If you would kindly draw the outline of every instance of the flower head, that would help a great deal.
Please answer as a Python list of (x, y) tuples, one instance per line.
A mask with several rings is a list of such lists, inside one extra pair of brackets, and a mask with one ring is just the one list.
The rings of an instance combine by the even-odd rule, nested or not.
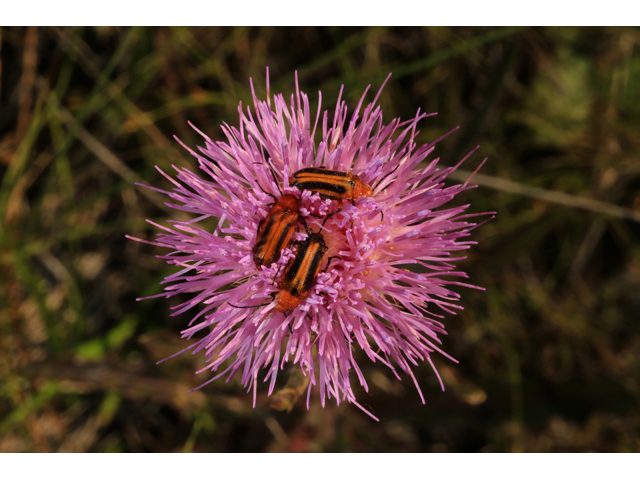
[[(205, 329), (208, 333), (185, 350), (205, 351), (207, 366), (215, 375), (205, 383), (241, 372), (243, 384), (256, 395), (259, 375), (269, 382), (268, 393), (273, 391), (278, 372), (288, 361), (298, 366), (310, 379), (307, 407), (312, 386), (318, 385), (322, 406), (328, 396), (358, 404), (352, 390), (351, 371), (366, 390), (367, 384), (353, 354), (359, 348), (373, 361), (387, 365), (399, 379), (401, 371), (413, 379), (424, 404), (423, 397), (411, 368), (426, 360), (436, 372), (431, 356), (434, 351), (454, 360), (440, 349), (438, 334), (445, 334), (441, 312), (453, 313), (460, 295), (450, 290), (451, 285), (471, 286), (456, 280), (467, 275), (454, 269), (452, 252), (466, 249), (475, 242), (462, 241), (476, 225), (463, 213), (468, 205), (446, 209), (441, 208), (457, 194), (472, 187), (466, 184), (444, 187), (444, 179), (458, 166), (439, 169), (437, 159), (420, 168), (439, 140), (419, 147), (415, 142), (417, 123), (431, 114), (418, 113), (410, 121), (393, 120), (385, 126), (377, 98), (363, 109), (366, 90), (348, 121), (347, 104), (339, 98), (332, 119), (319, 108), (313, 121), (307, 96), (297, 88), (289, 101), (282, 95), (270, 96), (267, 75), (267, 101), (258, 100), (252, 86), (254, 109), (239, 107), (239, 127), (221, 126), (227, 141), (214, 141), (200, 131), (206, 143), (196, 151), (184, 146), (197, 160), (205, 178), (177, 167), (177, 179), (161, 172), (175, 187), (167, 195), (175, 202), (169, 206), (197, 215), (192, 221), (173, 221), (171, 228), (154, 224), (163, 231), (153, 243), (173, 251), (161, 257), (182, 269), (164, 279), (166, 298), (185, 292), (192, 297), (177, 307), (174, 316), (197, 307), (201, 308), (182, 335), (188, 338)], [(294, 233), (273, 264), (256, 266), (254, 249), (262, 222), (285, 194), (299, 199), (299, 221), (293, 216)], [(359, 192), (337, 201), (311, 188), (297, 188), (296, 172), (311, 167), (352, 175)], [(287, 280), (297, 268), (310, 279), (302, 296)], [(211, 216), (219, 219), (214, 232), (203, 229), (198, 223)], [(293, 293), (296, 301), (289, 305), (280, 298)], [(296, 258), (303, 256), (310, 262), (296, 264)]]

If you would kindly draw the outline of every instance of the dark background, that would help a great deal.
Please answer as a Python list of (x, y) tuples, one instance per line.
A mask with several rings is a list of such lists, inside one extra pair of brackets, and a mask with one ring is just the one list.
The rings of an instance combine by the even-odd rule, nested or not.
[[(640, 451), (640, 223), (640, 57), (638, 28), (6, 28), (2, 27), (0, 59), (0, 451), (352, 451), (495, 452), (522, 451)], [(465, 310), (446, 319), (444, 346), (461, 364), (434, 357), (448, 389), (442, 393), (428, 364), (416, 370), (428, 404), (423, 406), (410, 380), (396, 381), (387, 368), (361, 357), (361, 364), (371, 391), (356, 390), (357, 399), (382, 420), (377, 424), (350, 404), (320, 406), (316, 390), (308, 412), (300, 400), (289, 413), (270, 409), (262, 384), (256, 410), (237, 380), (220, 380), (195, 393), (186, 392), (208, 378), (192, 373), (204, 363), (201, 356), (184, 355), (157, 366), (155, 362), (189, 345), (179, 335), (191, 316), (169, 317), (169, 309), (178, 299), (135, 302), (136, 298), (161, 292), (159, 281), (174, 270), (153, 256), (163, 250), (124, 239), (125, 234), (151, 239), (156, 230), (144, 222), (184, 218), (163, 205), (163, 197), (133, 185), (138, 181), (169, 189), (153, 165), (169, 170), (171, 164), (196, 168), (194, 161), (171, 137), (175, 134), (191, 147), (203, 142), (187, 125), (188, 119), (215, 140), (223, 140), (220, 123), (238, 124), (237, 105), (250, 103), (249, 76), (263, 99), (265, 67), (270, 66), (272, 92), (294, 92), (294, 70), (314, 104), (321, 88), (324, 108), (333, 109), (341, 83), (351, 108), (369, 83), (375, 92), (389, 71), (394, 73), (381, 98), (386, 121), (411, 118), (418, 109), (440, 113), (421, 122), (420, 144), (430, 141), (459, 124), (461, 129), (438, 146), (443, 165), (452, 165), (477, 143), (482, 147), (463, 168), (473, 170), (486, 155), (489, 160), (476, 180), (481, 186), (456, 198), (456, 203), (471, 203), (470, 212), (497, 211), (497, 218), (473, 233), (479, 243), (459, 265), (484, 292), (459, 288)]]

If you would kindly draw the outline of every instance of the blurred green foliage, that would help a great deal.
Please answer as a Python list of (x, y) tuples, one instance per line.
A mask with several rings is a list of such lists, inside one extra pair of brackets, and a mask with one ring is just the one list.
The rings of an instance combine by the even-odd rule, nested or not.
[[(0, 451), (640, 451), (640, 224), (630, 218), (640, 210), (640, 54), (640, 29), (631, 28), (0, 28), (0, 409)], [(307, 412), (302, 398), (289, 413), (272, 410), (261, 385), (256, 409), (236, 378), (187, 393), (207, 378), (193, 373), (204, 364), (201, 356), (184, 354), (160, 365), (155, 363), (189, 345), (179, 337), (190, 316), (169, 316), (176, 299), (135, 300), (161, 291), (160, 280), (173, 271), (153, 256), (162, 250), (124, 239), (125, 234), (151, 239), (156, 231), (144, 221), (186, 218), (165, 206), (162, 195), (135, 186), (135, 181), (170, 189), (154, 166), (170, 171), (172, 164), (196, 169), (194, 161), (171, 137), (175, 134), (189, 146), (203, 143), (186, 121), (220, 141), (222, 121), (237, 126), (237, 104), (250, 105), (249, 76), (263, 98), (266, 66), (270, 72), (272, 92), (292, 93), (296, 70), (302, 88), (317, 106), (316, 91), (323, 90), (323, 108), (332, 109), (341, 85), (351, 107), (370, 83), (375, 91), (390, 70), (394, 74), (380, 99), (386, 119), (412, 117), (418, 109), (440, 113), (422, 122), (419, 142), (429, 142), (459, 124), (462, 129), (439, 144), (436, 153), (449, 166), (478, 144), (482, 147), (464, 166), (471, 170), (488, 155), (478, 187), (455, 201), (471, 204), (471, 212), (498, 211), (498, 217), (472, 234), (479, 243), (459, 265), (484, 292), (459, 289), (465, 310), (444, 320), (449, 333), (442, 344), (460, 363), (434, 358), (448, 389), (442, 393), (428, 365), (416, 372), (428, 402), (423, 406), (409, 378), (399, 383), (384, 366), (360, 360), (371, 391), (357, 390), (356, 397), (382, 420), (376, 424), (350, 404), (320, 406), (315, 395)]]

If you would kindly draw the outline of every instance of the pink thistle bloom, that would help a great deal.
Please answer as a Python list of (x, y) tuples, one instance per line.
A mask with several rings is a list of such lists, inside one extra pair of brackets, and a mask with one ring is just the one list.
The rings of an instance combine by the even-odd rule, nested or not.
[[(288, 103), (282, 94), (270, 98), (267, 74), (267, 101), (258, 100), (252, 86), (254, 109), (239, 107), (239, 129), (225, 124), (221, 127), (228, 141), (213, 141), (199, 130), (206, 143), (196, 151), (184, 146), (197, 160), (205, 178), (178, 167), (176, 179), (160, 171), (175, 186), (171, 192), (156, 189), (175, 201), (168, 206), (197, 215), (192, 221), (173, 221), (171, 228), (151, 223), (164, 231), (153, 244), (173, 250), (160, 258), (182, 268), (161, 282), (168, 285), (158, 298), (187, 293), (195, 295), (175, 308), (174, 316), (198, 306), (202, 308), (182, 333), (186, 339), (203, 330), (209, 333), (183, 351), (205, 352), (208, 363), (200, 372), (210, 370), (217, 373), (201, 387), (227, 374), (227, 381), (240, 371), (243, 385), (253, 393), (254, 407), (260, 369), (265, 369), (269, 395), (273, 392), (278, 372), (288, 361), (298, 365), (310, 379), (307, 402), (313, 385), (318, 385), (323, 408), (327, 397), (352, 402), (374, 418), (355, 400), (350, 377), (352, 369), (361, 385), (368, 390), (366, 381), (353, 355), (356, 346), (370, 358), (389, 367), (399, 379), (401, 370), (413, 380), (424, 404), (425, 400), (411, 368), (426, 360), (443, 384), (430, 357), (435, 351), (456, 362), (440, 348), (439, 334), (445, 334), (442, 311), (453, 314), (460, 296), (449, 288), (453, 285), (478, 288), (455, 280), (468, 275), (454, 269), (452, 252), (467, 249), (474, 241), (460, 241), (478, 226), (467, 219), (481, 214), (463, 214), (469, 205), (445, 209), (439, 208), (463, 191), (474, 187), (467, 184), (444, 187), (444, 179), (471, 154), (454, 167), (439, 169), (438, 158), (419, 169), (439, 140), (419, 147), (415, 142), (417, 122), (430, 115), (418, 112), (412, 120), (383, 123), (381, 108), (376, 104), (380, 93), (362, 110), (366, 90), (347, 123), (347, 107), (340, 94), (331, 124), (326, 110), (321, 117), (319, 105), (313, 124), (307, 95), (300, 91), (296, 80), (296, 91)], [(274, 265), (257, 268), (252, 257), (259, 222), (267, 216), (274, 198), (289, 193), (300, 198), (300, 212), (312, 232), (320, 231), (328, 248), (323, 261), (335, 256), (326, 272), (319, 273), (309, 295), (296, 308), (279, 313), (274, 298), (281, 276), (275, 277), (294, 255), (288, 247)], [(373, 189), (373, 196), (342, 202), (341, 210), (322, 225), (325, 216), (340, 209), (338, 202), (290, 186), (291, 174), (308, 166), (353, 173)], [(213, 233), (202, 228), (197, 223), (210, 216), (220, 219)], [(292, 239), (301, 240), (307, 237), (300, 225)], [(321, 128), (322, 140), (315, 145), (316, 129)], [(406, 270), (412, 264), (425, 274)]]

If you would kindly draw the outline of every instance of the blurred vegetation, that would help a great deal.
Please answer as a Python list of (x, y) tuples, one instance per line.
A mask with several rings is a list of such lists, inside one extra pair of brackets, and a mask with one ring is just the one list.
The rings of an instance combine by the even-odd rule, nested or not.
[[(0, 451), (483, 451), (640, 451), (640, 173), (640, 29), (626, 28), (43, 28), (1, 28), (0, 72)], [(220, 380), (194, 393), (186, 392), (207, 379), (192, 373), (203, 364), (202, 356), (183, 355), (157, 366), (155, 362), (188, 346), (178, 335), (191, 316), (169, 317), (175, 299), (134, 300), (160, 292), (159, 281), (173, 270), (154, 257), (162, 250), (124, 239), (125, 233), (151, 239), (156, 231), (144, 219), (161, 222), (178, 217), (157, 193), (134, 186), (135, 181), (169, 189), (153, 166), (169, 170), (172, 164), (196, 168), (194, 161), (171, 137), (175, 134), (192, 147), (203, 141), (187, 124), (188, 120), (219, 141), (222, 121), (237, 125), (237, 103), (250, 104), (249, 76), (263, 97), (265, 68), (270, 67), (272, 92), (293, 92), (294, 70), (314, 103), (321, 88), (325, 109), (334, 106), (341, 83), (352, 108), (368, 83), (376, 90), (389, 71), (394, 73), (381, 98), (386, 119), (412, 117), (417, 109), (440, 113), (422, 122), (420, 140), (426, 143), (459, 124), (462, 129), (442, 142), (436, 151), (449, 166), (478, 144), (482, 147), (463, 167), (472, 171), (485, 155), (489, 160), (476, 180), (480, 187), (457, 198), (474, 212), (498, 211), (496, 218), (472, 234), (478, 244), (460, 265), (485, 292), (459, 289), (465, 311), (447, 318), (444, 346), (460, 363), (434, 358), (448, 388), (442, 393), (428, 365), (416, 372), (428, 402), (423, 406), (410, 380), (397, 381), (384, 366), (360, 361), (371, 392), (356, 391), (357, 398), (382, 420), (375, 423), (350, 404), (320, 406), (315, 394), (308, 412), (301, 400), (289, 412), (272, 410), (261, 385), (256, 410), (237, 380)]]

